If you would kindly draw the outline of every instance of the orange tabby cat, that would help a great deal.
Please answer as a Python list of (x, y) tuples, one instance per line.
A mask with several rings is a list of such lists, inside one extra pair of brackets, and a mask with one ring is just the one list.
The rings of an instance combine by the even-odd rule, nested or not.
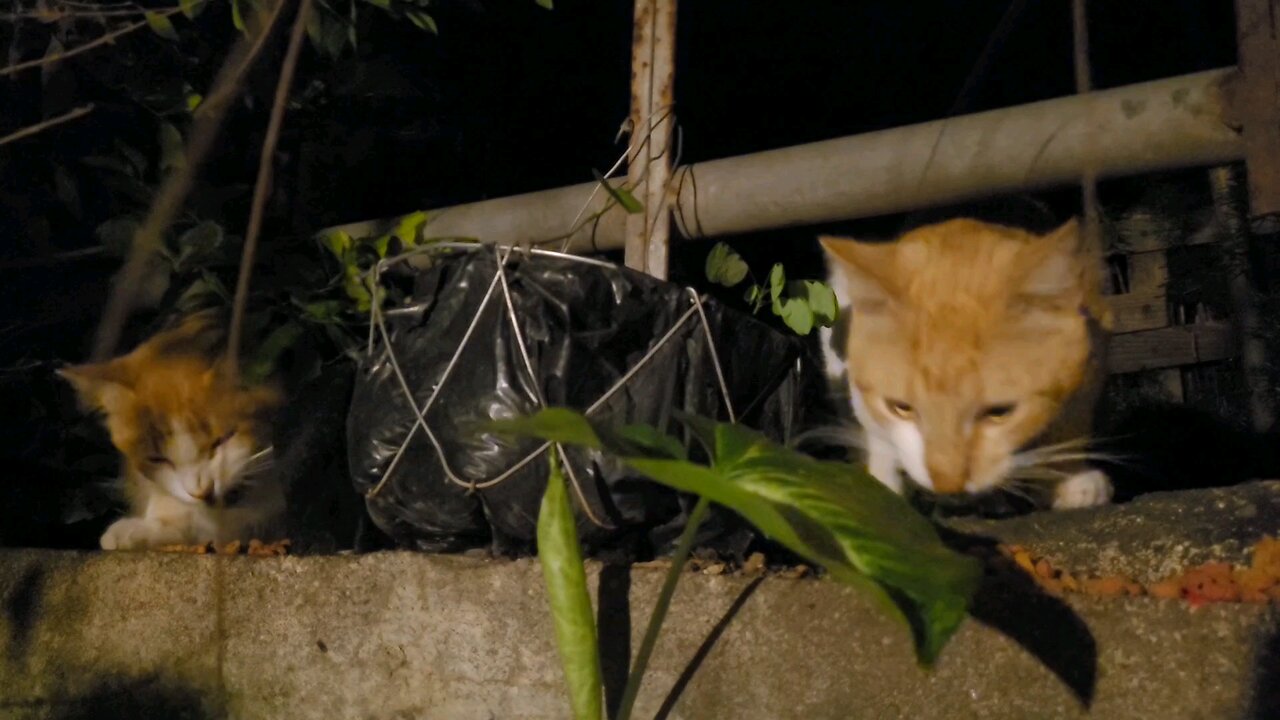
[(1101, 257), (1083, 242), (1075, 219), (1045, 236), (964, 218), (915, 229), (890, 244), (821, 238), (830, 265), (830, 280), (849, 324), (841, 347), (827, 353), (828, 376), (847, 384), (853, 411), (863, 429), (869, 472), (895, 491), (902, 492), (900, 470), (920, 486), (941, 494), (980, 493), (999, 487), (1040, 490), (1049, 479), (1053, 508), (1070, 508), (1109, 503), (1113, 488), (1104, 473), (1084, 465), (1093, 412), (1103, 377), (1103, 326), (1110, 322), (1101, 297)]
[(284, 508), (283, 490), (268, 470), (271, 456), (268, 416), (280, 400), (273, 387), (243, 388), (227, 379), (216, 351), (221, 342), (221, 329), (207, 316), (191, 316), (174, 328), (161, 332), (126, 355), (104, 363), (68, 367), (58, 373), (73, 385), (86, 408), (102, 413), (113, 443), (122, 455), (124, 469), (122, 482), (129, 509), (127, 515), (110, 526), (99, 541), (103, 549), (145, 549), (168, 545), (247, 540), (266, 529)]

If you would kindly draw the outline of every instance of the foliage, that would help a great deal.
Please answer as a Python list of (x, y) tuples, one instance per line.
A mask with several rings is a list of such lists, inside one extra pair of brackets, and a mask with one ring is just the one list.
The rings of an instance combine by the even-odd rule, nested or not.
[[(839, 315), (834, 291), (825, 283), (812, 280), (787, 282), (784, 269), (780, 262), (772, 266), (767, 284), (758, 284), (753, 275), (744, 297), (756, 314), (768, 303), (773, 314), (799, 335), (808, 335), (814, 326), (831, 327)], [(705, 274), (709, 281), (727, 287), (735, 287), (751, 273), (748, 264), (725, 243), (717, 243), (706, 257)]]
[(575, 719), (600, 718), (602, 710), (601, 676), (595, 627), (573, 512), (562, 473), (554, 453), (550, 455), (549, 479), (538, 516), (537, 531), (539, 555), (555, 626), (557, 641), (570, 691), (571, 702)]
[[(835, 581), (857, 587), (912, 629), (918, 658), (925, 666), (932, 663), (964, 617), (980, 578), (979, 562), (945, 547), (933, 526), (902, 499), (854, 465), (818, 460), (771, 442), (761, 434), (741, 426), (688, 415), (678, 416), (709, 458), (709, 465), (689, 460), (680, 441), (644, 424), (609, 429), (570, 409), (549, 408), (527, 417), (495, 422), (486, 426), (489, 432), (533, 436), (548, 441), (604, 450), (618, 457), (625, 465), (662, 485), (701, 496), (700, 507), (708, 501), (723, 505), (746, 518), (767, 536), (825, 569)], [(633, 700), (648, 656), (640, 653), (624, 698)], [(671, 589), (664, 588), (664, 598), (668, 600), (685, 557), (679, 552), (672, 562)], [(655, 639), (666, 604), (661, 601), (649, 629)], [(566, 610), (553, 606), (559, 624), (573, 621)], [(686, 537), (691, 539), (700, 515), (686, 526)], [(563, 547), (539, 547), (540, 553), (563, 553)], [(575, 612), (580, 622), (591, 623), (590, 613)], [(558, 522), (573, 522), (560, 512)], [(547, 494), (557, 492), (554, 478)], [(624, 700), (622, 718), (630, 708)]]
[[(11, 102), (0, 122), (20, 122), (22, 104), (39, 106), (41, 117), (52, 117), (88, 101), (94, 106), (87, 119), (25, 142), (23, 159), (2, 169), (0, 203), (25, 208), (23, 234), (8, 252), (19, 254), (48, 253), (64, 241), (78, 253), (89, 231), (108, 257), (123, 258), (160, 184), (185, 166), (184, 145), (225, 49), (238, 33), (254, 33), (270, 0), (176, 0), (102, 13), (95, 6), (52, 0), (16, 3), (9, 24), (0, 26), (0, 44), (8, 43), (11, 63), (43, 58), (41, 66), (13, 77), (40, 81), (17, 86), (24, 102)], [(427, 214), (409, 214), (386, 236), (364, 239), (304, 236), (296, 222), (298, 196), (306, 192), (285, 175), (304, 151), (295, 144), (304, 133), (349, 132), (349, 124), (329, 118), (347, 94), (398, 96), (413, 90), (390, 66), (370, 54), (365, 46), (387, 36), (391, 24), (428, 36), (438, 32), (432, 0), (316, 0), (307, 30), (314, 55), (306, 60), (286, 118), (286, 135), (277, 159), (277, 192), (270, 202), (245, 333), (260, 342), (243, 366), (250, 375), (269, 372), (285, 354), (303, 355), (307, 366), (357, 350), (372, 299), (398, 300), (394, 287), (379, 291), (369, 284), (369, 270), (377, 260), (418, 246)], [(230, 304), (243, 239), (238, 231), (245, 221), (263, 118), (275, 85), (270, 52), (250, 76), (218, 141), (221, 151), (202, 171), (184, 210), (149, 267), (142, 307), (162, 315)], [(77, 48), (108, 35), (114, 40), (88, 53), (71, 56)]]

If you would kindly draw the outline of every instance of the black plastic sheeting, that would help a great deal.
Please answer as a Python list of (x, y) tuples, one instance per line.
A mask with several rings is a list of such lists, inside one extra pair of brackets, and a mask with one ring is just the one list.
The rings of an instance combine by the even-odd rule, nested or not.
[[(370, 518), (399, 545), (429, 551), (454, 551), (487, 545), (508, 555), (532, 551), (537, 516), (548, 468), (545, 452), (495, 484), (485, 484), (527, 458), (542, 443), (476, 433), (477, 423), (530, 413), (540, 407), (539, 394), (548, 405), (586, 409), (607, 393), (683, 317), (681, 328), (590, 416), (612, 424), (645, 423), (683, 434), (672, 413), (677, 410), (723, 419), (728, 418), (702, 323), (688, 290), (618, 266), (552, 255), (513, 255), (505, 267), (509, 297), (533, 372), (528, 371), (512, 325), (494, 251), (485, 249), (445, 257), (417, 276), (411, 303), (386, 314), (391, 353), (420, 409), (436, 394), (424, 416), (436, 442), (419, 428), (385, 345), (379, 342), (357, 377), (347, 421), (348, 460), (355, 489), (365, 496)], [(783, 442), (800, 429), (806, 391), (817, 376), (801, 339), (709, 299), (702, 304), (738, 420)], [(694, 500), (636, 475), (600, 452), (568, 449), (580, 536), (589, 550), (613, 547), (640, 553), (669, 551)], [(740, 551), (752, 537), (749, 527), (730, 512), (715, 509), (699, 539), (705, 545)], [(441, 378), (470, 332), (446, 380)]]

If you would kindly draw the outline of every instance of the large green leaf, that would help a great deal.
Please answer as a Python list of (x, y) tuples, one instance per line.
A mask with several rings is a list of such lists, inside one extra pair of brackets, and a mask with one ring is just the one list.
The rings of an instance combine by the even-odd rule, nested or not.
[(594, 617), (586, 581), (580, 545), (577, 536), (573, 511), (555, 453), (551, 453), (549, 479), (542, 501), (537, 524), (537, 546), (554, 622), (557, 643), (570, 692), (572, 709), (576, 720), (599, 720), (602, 716), (602, 684)]
[(850, 464), (820, 461), (779, 445), (745, 427), (692, 416), (680, 416), (711, 457), (711, 467), (686, 461), (651, 440), (658, 432), (650, 428), (647, 443), (638, 443), (636, 427), (613, 430), (592, 422), (575, 411), (551, 407), (532, 416), (489, 424), (488, 430), (535, 436), (547, 440), (604, 449), (644, 476), (678, 490), (699, 494), (740, 514), (769, 537), (827, 569), (835, 580), (869, 590), (871, 597), (910, 623), (920, 660), (929, 665), (963, 619), (980, 577), (980, 563), (945, 546), (929, 521), (859, 467)]

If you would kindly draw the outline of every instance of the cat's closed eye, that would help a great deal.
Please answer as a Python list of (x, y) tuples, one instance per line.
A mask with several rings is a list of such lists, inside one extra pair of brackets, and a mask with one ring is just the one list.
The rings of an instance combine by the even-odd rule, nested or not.
[(166, 457), (161, 455), (152, 455), (147, 458), (147, 462), (156, 465), (172, 466), (173, 462)]
[(905, 420), (909, 420), (915, 418), (915, 409), (910, 404), (897, 400), (885, 399), (885, 404), (890, 413), (897, 417)]
[(978, 413), (978, 420), (991, 423), (998, 423), (1009, 419), (1013, 414), (1016, 408), (1016, 404), (1010, 403), (987, 406)]
[(220, 447), (232, 438), (235, 434), (235, 430), (232, 430), (225, 433), (214, 441), (210, 447), (210, 452), (216, 451)]

